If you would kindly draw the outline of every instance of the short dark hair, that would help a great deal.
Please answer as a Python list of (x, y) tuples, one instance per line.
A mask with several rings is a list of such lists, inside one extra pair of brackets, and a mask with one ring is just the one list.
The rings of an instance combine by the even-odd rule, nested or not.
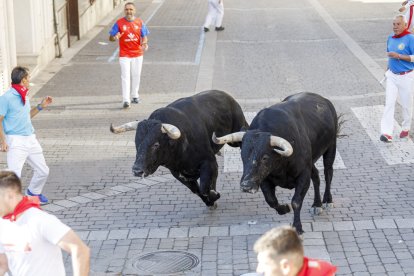
[(128, 2), (123, 6), (126, 7), (127, 5), (131, 5), (135, 7), (135, 4), (132, 2)]
[(269, 251), (269, 252), (273, 258), (282, 257), (288, 255), (298, 255), (303, 257), (304, 252), (302, 243), (301, 239), (297, 233), (295, 229), (289, 226), (281, 226), (283, 227), (274, 228), (270, 230), (263, 235), (258, 239), (254, 245), (254, 249), (256, 253), (265, 251)]
[(0, 171), (0, 190), (10, 188), (16, 190), (17, 192), (21, 192), (22, 188), (22, 186), (21, 182), (19, 178), (14, 172), (10, 171)]
[(29, 69), (25, 67), (19, 66), (17, 66), (12, 70), (11, 75), (12, 84), (20, 84), (22, 80), (28, 76), (29, 74)]

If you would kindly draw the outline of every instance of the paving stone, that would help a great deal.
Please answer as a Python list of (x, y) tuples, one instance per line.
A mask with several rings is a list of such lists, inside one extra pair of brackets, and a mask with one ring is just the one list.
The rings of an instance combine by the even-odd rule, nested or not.
[(170, 228), (169, 233), (169, 238), (186, 238), (188, 237), (189, 229), (188, 227), (183, 227), (179, 228)]
[(335, 231), (353, 230), (355, 230), (355, 229), (354, 225), (352, 221), (344, 221), (342, 222), (333, 222), (333, 226)]
[(106, 196), (99, 193), (89, 192), (91, 193), (82, 194), (83, 197), (89, 198), (95, 200), (105, 198)]
[(375, 229), (375, 225), (374, 225), (373, 221), (354, 221), (354, 225), (356, 230), (373, 229)]
[(54, 204), (48, 204), (41, 207), (41, 208), (46, 211), (51, 212), (57, 212), (65, 209), (65, 207)]
[(220, 236), (218, 237), (227, 236), (229, 235), (229, 228), (227, 227), (210, 227), (209, 236)]
[(374, 222), (376, 226), (377, 229), (395, 228), (397, 228), (397, 226), (394, 221), (395, 220), (389, 219), (380, 219), (382, 220), (376, 219)]
[(331, 231), (333, 230), (333, 226), (331, 222), (314, 222), (313, 224), (312, 222), (313, 230), (314, 231)]
[(87, 203), (93, 201), (92, 199), (81, 196), (78, 196), (70, 198), (70, 200), (75, 202), (81, 204)]
[(156, 238), (167, 238), (169, 230), (168, 228), (163, 228), (157, 229), (151, 228), (153, 229), (150, 229), (148, 237), (149, 238), (155, 239)]
[(190, 227), (189, 236), (190, 238), (195, 237), (205, 237), (209, 235), (209, 227), (192, 227), (191, 229)]
[(109, 232), (110, 231), (106, 231), (102, 230), (100, 231), (90, 231), (88, 238), (88, 240), (94, 241), (95, 240), (100, 240), (98, 241), (106, 240), (108, 236)]
[(126, 239), (128, 237), (129, 231), (130, 230), (111, 230), (109, 233), (108, 239), (112, 239), (119, 240)]
[(61, 206), (65, 208), (68, 208), (73, 207), (78, 205), (79, 203), (68, 200), (56, 200), (58, 201), (54, 201), (54, 204)]

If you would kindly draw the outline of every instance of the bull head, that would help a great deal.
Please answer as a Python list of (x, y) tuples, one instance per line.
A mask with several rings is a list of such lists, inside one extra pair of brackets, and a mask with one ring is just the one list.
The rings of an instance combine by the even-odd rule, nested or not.
[(179, 139), (181, 136), (180, 130), (175, 126), (171, 124), (162, 123), (158, 120), (150, 119), (139, 122), (139, 121), (130, 122), (119, 126), (113, 126), (111, 123), (110, 130), (115, 134), (133, 130), (136, 130), (135, 142), (137, 155), (132, 170), (134, 175), (139, 177), (143, 176), (147, 176), (155, 172), (159, 166), (164, 164), (167, 158), (172, 156), (168, 152), (172, 149), (170, 141)]
[(243, 175), (241, 179), (240, 185), (242, 192), (247, 192), (254, 193), (258, 191), (260, 184), (274, 169), (278, 167), (283, 160), (271, 152), (275, 152), (282, 157), (288, 157), (293, 154), (293, 149), (290, 143), (286, 140), (280, 137), (271, 135), (267, 132), (261, 132), (253, 130), (255, 131), (239, 132), (226, 135), (222, 137), (216, 137), (214, 133), (212, 139), (215, 143), (220, 144), (235, 142), (242, 142), (241, 153), (243, 164)]

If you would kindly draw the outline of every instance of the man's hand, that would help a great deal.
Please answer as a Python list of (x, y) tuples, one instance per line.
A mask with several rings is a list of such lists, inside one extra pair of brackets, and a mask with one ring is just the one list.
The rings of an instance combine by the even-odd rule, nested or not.
[(8, 150), (8, 143), (7, 145), (6, 141), (1, 141), (0, 144), (0, 151), (3, 152), (7, 152)]
[(388, 57), (396, 59), (400, 59), (400, 54), (399, 54), (395, 52), (389, 52), (387, 53)]
[(48, 96), (46, 96), (41, 102), (40, 104), (42, 108), (45, 108), (52, 103), (53, 99), (52, 97)]
[(142, 45), (141, 46), (144, 51), (147, 51), (148, 49), (148, 44), (146, 43), (142, 43)]

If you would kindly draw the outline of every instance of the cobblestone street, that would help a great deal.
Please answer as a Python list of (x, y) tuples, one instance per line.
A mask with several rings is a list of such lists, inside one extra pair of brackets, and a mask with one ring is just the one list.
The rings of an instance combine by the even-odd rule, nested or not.
[[(240, 150), (225, 146), (217, 158), (219, 166), (217, 189), (221, 194), (217, 210), (209, 210), (201, 200), (163, 168), (145, 179), (134, 177), (131, 170), (136, 154), (133, 132), (114, 135), (109, 130), (110, 125), (145, 119), (155, 110), (181, 97), (186, 97), (206, 89), (217, 89), (229, 92), (240, 104), (249, 122), (258, 111), (280, 101), (287, 96), (302, 91), (316, 92), (330, 99), (346, 121), (338, 144), (332, 188), (334, 207), (316, 216), (310, 212), (314, 191), (311, 187), (303, 203), (301, 217), (304, 229), (305, 255), (325, 259), (338, 266), (338, 275), (414, 275), (414, 146), (412, 138), (387, 144), (379, 141), (381, 117), (385, 99), (384, 90), (380, 82), (386, 67), (386, 38), (392, 31), (392, 19), (402, 1), (312, 0), (289, 1), (277, 0), (225, 0), (224, 31), (203, 33), (202, 27), (207, 10), (207, 0), (141, 0), (135, 2), (138, 13), (150, 28), (149, 49), (144, 58), (140, 95), (143, 102), (126, 110), (122, 109), (120, 67), (115, 53), (117, 45), (108, 41), (108, 32), (115, 19), (122, 16), (122, 7), (91, 31), (88, 40), (78, 42), (74, 52), (54, 61), (33, 79), (34, 104), (47, 95), (54, 96), (54, 104), (33, 119), (33, 123), (50, 169), (50, 177), (44, 191), (52, 202), (44, 207), (73, 228), (92, 248), (91, 275), (156, 275), (142, 270), (137, 263), (139, 257), (152, 252), (176, 250), (194, 254), (200, 262), (193, 268), (177, 274), (167, 273), (161, 275), (240, 275), (255, 271), (258, 262), (252, 246), (260, 235), (275, 226), (292, 223), (293, 213), (281, 216), (267, 205), (261, 191), (255, 194), (241, 193), (239, 186), (243, 168), (240, 158)], [(279, 202), (290, 203), (294, 191), (278, 188), (276, 192)], [(32, 175), (28, 165), (22, 173), (25, 184)], [(67, 271), (71, 271), (70, 258), (65, 255)], [(321, 179), (324, 179), (322, 163), (318, 163)], [(396, 120), (401, 123), (401, 113), (397, 107)], [(1, 166), (6, 166), (4, 153), (1, 157)], [(397, 125), (394, 136), (402, 129)], [(323, 192), (325, 183), (320, 181)]]

